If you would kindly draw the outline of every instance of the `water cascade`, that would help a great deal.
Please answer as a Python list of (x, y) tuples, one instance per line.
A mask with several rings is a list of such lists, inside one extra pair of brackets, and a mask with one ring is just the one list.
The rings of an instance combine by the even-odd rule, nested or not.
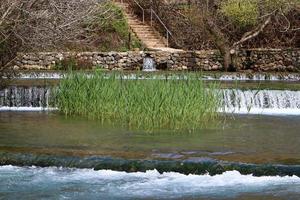
[(0, 110), (39, 110), (49, 108), (50, 101), (51, 95), (51, 88), (49, 87), (40, 87), (42, 86), (34, 87), (12, 86), (10, 87), (5, 89), (1, 91), (0, 92)]
[[(300, 91), (278, 90), (251, 90), (229, 89), (223, 89), (221, 91), (223, 99), (223, 106), (219, 111), (229, 113), (248, 114), (272, 114), (279, 115), (277, 114), (300, 115)], [(10, 86), (0, 92), (0, 110), (38, 110), (51, 109), (51, 99), (53, 98), (51, 87), (39, 86), (28, 87), (26, 86)]]
[(222, 91), (223, 95), (224, 103), (224, 108), (225, 112), (239, 113), (242, 114), (248, 113), (253, 114), (293, 114), (300, 115), (300, 91), (276, 90), (244, 90), (246, 91), (240, 90), (226, 89)]
[[(271, 81), (275, 82), (276, 81), (280, 81), (293, 82), (300, 81), (300, 74), (291, 73), (283, 74), (276, 73), (272, 74), (260, 73), (248, 73), (250, 74), (245, 73), (225, 74), (206, 74), (204, 73), (201, 77), (202, 80), (233, 81)], [(66, 76), (66, 72), (44, 71), (37, 71), (35, 72), (20, 72), (17, 78), (21, 80), (34, 80), (41, 79), (58, 80), (63, 78)], [(156, 71), (156, 66), (155, 61), (149, 56), (144, 57), (143, 71)], [(131, 74), (123, 75), (123, 78), (130, 79), (136, 79), (137, 77), (140, 79), (147, 79), (147, 77), (141, 74), (137, 75), (135, 72)], [(150, 78), (159, 79), (167, 79), (162, 73), (161, 75), (157, 74)], [(172, 76), (168, 76), (168, 79), (177, 79), (180, 77), (174, 73)]]
[(239, 74), (225, 74), (221, 75), (218, 77), (208, 76), (207, 78), (210, 80), (232, 81), (299, 81), (300, 79), (300, 75), (298, 74), (280, 74), (256, 73), (251, 73), (249, 74), (245, 73), (241, 73)]
[(155, 62), (153, 58), (149, 56), (145, 56), (147, 57), (144, 57), (143, 64), (143, 71), (149, 71), (147, 72), (156, 71)]

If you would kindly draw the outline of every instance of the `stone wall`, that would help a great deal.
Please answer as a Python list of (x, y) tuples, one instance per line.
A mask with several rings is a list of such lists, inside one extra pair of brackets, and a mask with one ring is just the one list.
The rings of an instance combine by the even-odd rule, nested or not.
[(238, 53), (236, 66), (242, 70), (265, 71), (279, 71), (300, 72), (300, 49), (283, 49), (285, 50), (279, 49), (251, 49), (249, 50), (242, 50)]
[[(148, 56), (153, 58), (155, 61), (157, 69), (166, 70), (198, 70), (211, 71), (222, 70), (222, 58), (218, 52), (219, 51), (153, 51), (111, 52), (104, 53), (102, 52), (91, 52), (73, 53), (69, 52), (59, 53), (54, 52), (32, 53), (20, 53), (17, 58), (14, 64), (16, 69), (55, 69), (63, 60), (72, 59), (84, 61), (92, 63), (95, 68), (102, 68), (110, 70), (138, 70), (142, 68), (143, 64), (143, 59)], [(240, 50), (235, 57), (234, 61), (239, 71), (240, 70), (267, 71), (283, 71), (298, 72), (300, 69), (300, 49), (288, 50), (278, 50), (255, 49), (251, 50)]]

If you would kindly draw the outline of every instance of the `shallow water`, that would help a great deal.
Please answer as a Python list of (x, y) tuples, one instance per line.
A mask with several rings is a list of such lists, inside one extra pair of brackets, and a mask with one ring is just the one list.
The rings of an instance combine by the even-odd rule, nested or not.
[(0, 168), (0, 196), (4, 199), (104, 199), (253, 199), (257, 198), (272, 199), (297, 199), (300, 194), (300, 178), (295, 176), (291, 177), (255, 177), (251, 175), (242, 175), (236, 171), (232, 171), (226, 172), (221, 175), (212, 176), (206, 175), (185, 175), (177, 173), (165, 173), (161, 174), (154, 170), (145, 172), (129, 173), (106, 170), (95, 171), (90, 169), (76, 169), (58, 168), (54, 167), (50, 168), (24, 167), (4, 166)]
[[(289, 200), (297, 200), (300, 196), (300, 185), (299, 170), (300, 162), (299, 127), (300, 116), (267, 116), (245, 115), (235, 116), (235, 119), (227, 118), (226, 125), (217, 128), (199, 130), (194, 133), (167, 131), (160, 131), (149, 133), (142, 131), (101, 125), (97, 122), (79, 118), (67, 118), (55, 112), (0, 112), (0, 152), (17, 154), (16, 158), (21, 161), (20, 167), (12, 166), (0, 166), (0, 199), (128, 199), (219, 199), (250, 200), (259, 199), (272, 200), (276, 199)], [(48, 167), (58, 159), (54, 156), (62, 155), (61, 159), (69, 166), (77, 163), (70, 156), (79, 156), (83, 158), (90, 155), (89, 161), (96, 161), (96, 155), (130, 159), (179, 161), (184, 160), (196, 161), (212, 158), (220, 160), (264, 164), (277, 164), (271, 170), (272, 177), (265, 175), (257, 177), (247, 173), (247, 168), (237, 167), (248, 175), (243, 175), (237, 171), (227, 171), (217, 175), (188, 175), (172, 172), (164, 172), (164, 170), (169, 171), (167, 167), (160, 164), (160, 172), (153, 170), (142, 172), (127, 173), (115, 163), (118, 163), (126, 169), (127, 167), (122, 160), (110, 162), (114, 165), (105, 164), (107, 169), (117, 168), (118, 171), (106, 170), (95, 171), (91, 168), (79, 169)], [(298, 175), (280, 177), (275, 175), (282, 172), (274, 170), (278, 168), (279, 164), (285, 164), (283, 171), (289, 170)], [(1, 164), (7, 157), (11, 154), (1, 154)], [(258, 167), (258, 173), (271, 173), (260, 171), (265, 167)], [(77, 164), (89, 162), (86, 160), (78, 160)], [(45, 167), (25, 167), (33, 164)], [(35, 156), (32, 163), (28, 154)], [(60, 166), (60, 160), (55, 166)], [(174, 165), (172, 162), (165, 165)], [(44, 155), (49, 155), (46, 159)]]
[(233, 116), (227, 117), (227, 121), (216, 128), (206, 129), (201, 129), (191, 133), (184, 131), (177, 132), (170, 130), (149, 132), (136, 130), (130, 130), (123, 127), (109, 126), (104, 126), (96, 121), (90, 121), (83, 118), (67, 118), (55, 112), (0, 112), (0, 151), (47, 153), (66, 155), (81, 155), (85, 156), (94, 155), (108, 156), (137, 159), (167, 159), (176, 160), (203, 157), (207, 157), (230, 161), (254, 163), (296, 164), (300, 164), (300, 116), (267, 116), (247, 115)]

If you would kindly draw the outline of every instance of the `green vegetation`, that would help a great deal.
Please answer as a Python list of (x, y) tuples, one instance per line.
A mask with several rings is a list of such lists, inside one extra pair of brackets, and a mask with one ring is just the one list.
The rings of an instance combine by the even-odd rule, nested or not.
[(68, 116), (72, 116), (76, 115), (85, 116), (91, 119), (97, 119), (104, 123), (116, 123), (128, 126), (130, 128), (144, 129), (149, 130), (161, 128), (182, 129), (187, 129), (191, 130), (201, 127), (206, 127), (210, 125), (218, 119), (218, 115), (217, 110), (221, 102), (217, 91), (218, 85), (212, 84), (207, 85), (203, 82), (190, 77), (180, 80), (141, 80), (137, 79), (131, 80), (125, 80), (121, 78), (123, 74), (115, 74), (108, 76), (100, 72), (95, 72), (91, 78), (81, 73), (70, 73), (60, 84), (57, 91), (56, 104), (60, 111)]
[(237, 25), (242, 26), (240, 27), (251, 26), (256, 25), (264, 15), (269, 15), (273, 12), (276, 12), (280, 10), (281, 14), (283, 15), (291, 10), (295, 5), (299, 4), (300, 0), (263, 0), (265, 1), (257, 0), (226, 0), (221, 2), (221, 11), (232, 21)]
[(230, 0), (222, 2), (221, 9), (222, 13), (223, 13), (230, 19), (237, 24), (238, 24), (243, 27), (246, 26), (253, 25), (257, 24), (257, 20), (259, 16), (259, 9), (257, 4), (258, 4), (257, 0), (251, 0), (247, 1), (243, 0)]
[(101, 31), (101, 35), (99, 35), (99, 46), (99, 50), (104, 51), (109, 51), (113, 50), (120, 51), (127, 51), (133, 48), (141, 48), (142, 46), (139, 40), (135, 36), (135, 35), (131, 33), (126, 17), (124, 15), (124, 11), (113, 3), (109, 2), (105, 4), (105, 9), (110, 11), (110, 15), (109, 20), (106, 15), (100, 15), (97, 23), (92, 26), (100, 26)]

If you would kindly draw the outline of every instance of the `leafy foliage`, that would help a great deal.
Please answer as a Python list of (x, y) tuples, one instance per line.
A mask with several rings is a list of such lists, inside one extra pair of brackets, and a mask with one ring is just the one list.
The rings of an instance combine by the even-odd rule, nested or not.
[(258, 4), (257, 0), (229, 0), (221, 3), (221, 12), (227, 17), (235, 23), (243, 27), (257, 24), (259, 15), (259, 11)]

